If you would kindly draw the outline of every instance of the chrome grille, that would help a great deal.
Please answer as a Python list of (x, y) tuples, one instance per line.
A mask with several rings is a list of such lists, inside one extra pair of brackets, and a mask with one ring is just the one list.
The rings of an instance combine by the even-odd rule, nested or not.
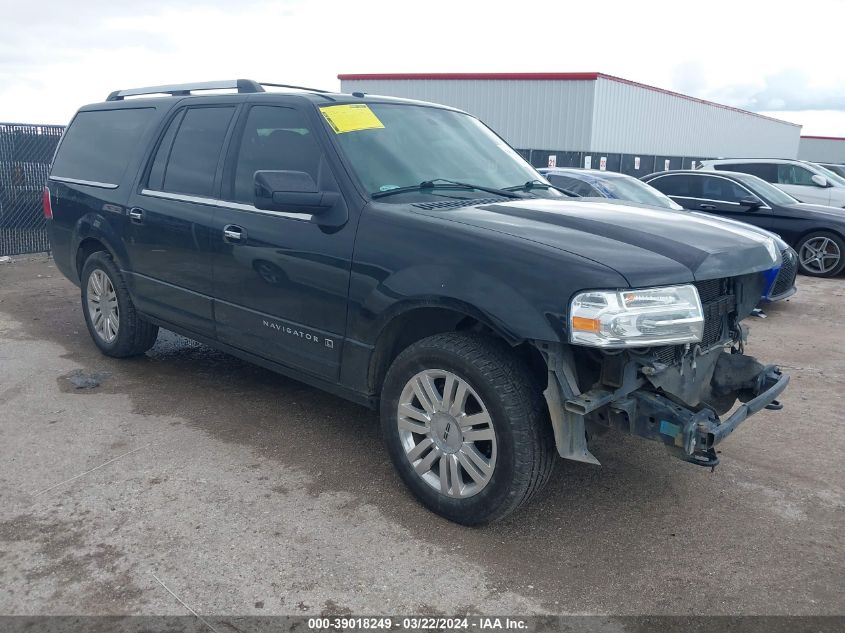
[(782, 257), (783, 261), (774, 283), (770, 294), (770, 298), (776, 298), (788, 292), (794, 285), (797, 272), (797, 259), (794, 251), (790, 249), (782, 251)]
[[(700, 345), (705, 348), (710, 347), (720, 342), (723, 338), (722, 334), (727, 332), (727, 316), (736, 310), (736, 298), (734, 292), (734, 280), (730, 278), (717, 279), (693, 282), (699, 293), (704, 316), (704, 331)], [(677, 362), (683, 352), (684, 345), (653, 347), (654, 353), (658, 361), (664, 364), (671, 365)]]

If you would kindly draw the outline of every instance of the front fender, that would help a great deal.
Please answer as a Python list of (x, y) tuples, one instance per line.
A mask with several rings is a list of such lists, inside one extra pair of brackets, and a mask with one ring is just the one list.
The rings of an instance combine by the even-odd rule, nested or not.
[(359, 331), (363, 343), (374, 344), (384, 327), (400, 314), (419, 307), (443, 307), (467, 314), (487, 325), (511, 343), (529, 339), (558, 340), (561, 334), (559, 315), (545, 313), (532, 304), (519, 291), (497, 278), (476, 270), (460, 269), (434, 263), (425, 263), (403, 269), (385, 278), (363, 299), (358, 323), (351, 324), (351, 331)]

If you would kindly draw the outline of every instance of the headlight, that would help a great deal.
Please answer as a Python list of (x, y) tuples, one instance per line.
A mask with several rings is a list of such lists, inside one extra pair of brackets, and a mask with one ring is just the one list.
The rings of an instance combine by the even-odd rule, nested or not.
[(579, 293), (573, 298), (570, 308), (570, 341), (575, 344), (609, 348), (640, 347), (701, 341), (704, 327), (704, 316), (697, 289), (691, 285), (617, 291), (590, 291)]

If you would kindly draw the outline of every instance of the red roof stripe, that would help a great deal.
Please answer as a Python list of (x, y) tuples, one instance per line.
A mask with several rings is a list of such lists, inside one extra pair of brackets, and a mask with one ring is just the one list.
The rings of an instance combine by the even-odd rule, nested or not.
[(571, 72), (569, 73), (413, 73), (337, 74), (338, 80), (484, 80), (541, 81), (594, 81), (600, 78), (618, 82), (696, 102), (785, 124), (801, 127), (801, 125), (746, 110), (698, 98), (661, 88), (598, 72)]
[(565, 81), (580, 80), (590, 81), (595, 80), (603, 74), (595, 72), (575, 72), (573, 73), (398, 73), (376, 74), (339, 74), (337, 79), (344, 80), (561, 80)]
[(803, 135), (799, 138), (804, 139), (827, 140), (841, 141), (845, 141), (845, 137), (841, 137), (819, 136), (807, 135)]

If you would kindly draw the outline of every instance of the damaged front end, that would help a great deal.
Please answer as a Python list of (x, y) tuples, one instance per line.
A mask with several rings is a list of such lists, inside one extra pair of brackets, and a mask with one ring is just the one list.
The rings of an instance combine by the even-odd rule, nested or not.
[(748, 331), (739, 322), (752, 311), (760, 295), (761, 278), (758, 274), (695, 282), (704, 314), (704, 332), (700, 342), (677, 345), (617, 350), (601, 350), (569, 345), (540, 343), (539, 348), (547, 360), (549, 382), (545, 392), (559, 453), (564, 458), (599, 464), (587, 447), (587, 436), (614, 429), (663, 443), (678, 459), (713, 468), (719, 461), (714, 447), (748, 417), (764, 408), (777, 409), (783, 408), (777, 400), (790, 379), (774, 365), (764, 365), (743, 352)]

